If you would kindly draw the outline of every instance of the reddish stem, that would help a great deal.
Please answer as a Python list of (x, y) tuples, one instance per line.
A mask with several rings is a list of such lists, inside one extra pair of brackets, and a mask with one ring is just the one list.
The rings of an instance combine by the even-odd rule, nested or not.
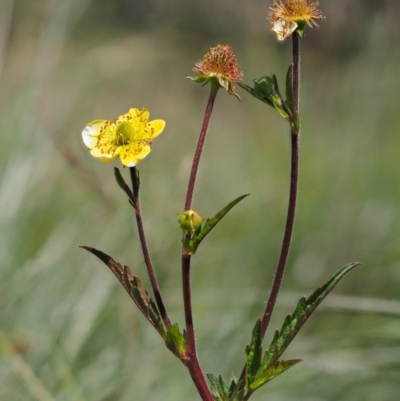
[(148, 247), (144, 229), (141, 211), (139, 195), (139, 181), (136, 167), (129, 167), (130, 172), (133, 192), (135, 203), (134, 201), (135, 214), (139, 237), (140, 241), (145, 264), (146, 266), (148, 275), (155, 299), (157, 305), (162, 319), (167, 330), (171, 329), (171, 324), (165, 307), (162, 298), (155, 271), (152, 262)]
[[(292, 127), (291, 132), (291, 168), (290, 189), (288, 209), (285, 230), (279, 259), (271, 291), (261, 323), (261, 335), (263, 339), (266, 332), (274, 309), (283, 278), (289, 253), (294, 223), (295, 217), (297, 196), (298, 184), (299, 154), (299, 139), (300, 131), (295, 131)], [(295, 115), (298, 116), (299, 110), (300, 71), (300, 35), (295, 31), (292, 36), (293, 40), (292, 56), (293, 62), (293, 102)]]
[[(290, 248), (294, 224), (296, 208), (298, 185), (299, 163), (299, 139), (300, 131), (294, 129), (291, 124), (291, 164), (290, 189), (288, 207), (286, 222), (279, 260), (277, 266), (271, 290), (263, 316), (261, 322), (261, 338), (263, 339), (268, 328), (270, 321), (276, 302), (283, 279)], [(297, 32), (294, 32), (292, 36), (293, 40), (292, 56), (293, 64), (293, 78), (292, 82), (294, 111), (296, 118), (298, 118), (299, 110), (300, 71), (300, 38)], [(241, 388), (245, 386), (245, 366), (242, 371), (240, 376)]]
[(211, 89), (210, 94), (205, 113), (202, 126), (199, 137), (192, 165), (188, 186), (184, 210), (190, 210), (192, 206), (193, 195), (197, 174), (201, 156), (204, 145), (207, 132), (215, 100), (219, 87), (219, 86), (211, 84)]
[[(185, 321), (187, 337), (187, 346), (186, 359), (184, 362), (188, 369), (194, 383), (203, 401), (215, 401), (209, 389), (203, 372), (199, 363), (196, 348), (195, 330), (194, 328), (192, 307), (191, 292), (191, 256), (182, 249), (182, 275), (183, 297), (185, 316)], [(214, 105), (219, 86), (211, 83), (211, 89), (204, 117), (193, 160), (187, 191), (184, 210), (191, 210), (194, 190), (199, 165)]]
[(200, 366), (197, 355), (196, 346), (195, 333), (193, 321), (191, 294), (191, 255), (182, 254), (182, 275), (183, 293), (185, 316), (187, 339), (187, 344), (186, 361), (184, 362), (188, 369), (194, 383), (203, 401), (215, 401), (209, 389), (203, 372)]

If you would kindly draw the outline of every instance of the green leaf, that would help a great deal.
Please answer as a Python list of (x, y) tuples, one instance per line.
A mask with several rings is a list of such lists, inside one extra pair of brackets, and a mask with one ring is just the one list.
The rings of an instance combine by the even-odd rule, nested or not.
[(228, 389), (222, 376), (220, 375), (218, 378), (211, 374), (206, 374), (207, 377), (213, 397), (214, 397), (215, 401), (229, 401)]
[(239, 390), (238, 386), (238, 382), (236, 377), (232, 376), (230, 382), (229, 389), (224, 379), (221, 375), (217, 379), (217, 377), (211, 374), (206, 374), (210, 387), (211, 391), (215, 401), (243, 401), (244, 395), (244, 390)]
[(254, 382), (251, 385), (249, 390), (254, 391), (260, 387), (273, 379), (301, 361), (300, 359), (293, 359), (295, 360), (279, 361), (274, 363), (264, 371), (259, 374)]
[(126, 193), (129, 199), (131, 204), (134, 205), (136, 201), (135, 197), (132, 191), (123, 178), (122, 175), (117, 167), (114, 167), (114, 173), (117, 183), (122, 190)]
[(195, 236), (192, 240), (191, 246), (193, 250), (193, 254), (195, 252), (202, 241), (224, 216), (238, 203), (243, 199), (249, 195), (248, 193), (237, 198), (231, 202), (219, 212), (211, 219), (206, 219), (203, 227), (199, 233), (195, 235)]
[(254, 91), (254, 89), (247, 85), (241, 82), (237, 82), (237, 85), (246, 91), (253, 96), (256, 97)]
[(272, 76), (274, 91), (276, 92), (277, 98), (282, 99), (282, 98), (279, 88), (277, 77), (275, 74), (270, 75)]
[(308, 298), (304, 297), (300, 299), (296, 308), (292, 315), (287, 316), (280, 331), (276, 331), (273, 339), (268, 350), (266, 352), (262, 362), (261, 370), (265, 371), (276, 362), (288, 346), (317, 307), (322, 301), (333, 289), (344, 276), (346, 274), (355, 267), (362, 264), (359, 262), (353, 262), (342, 267), (329, 281), (319, 288)]
[(187, 348), (187, 345), (185, 336), (180, 333), (179, 329), (178, 324), (174, 324), (167, 332), (166, 343), (167, 347), (180, 359), (181, 359), (185, 356)]
[(141, 281), (138, 277), (132, 275), (132, 273), (128, 266), (123, 266), (114, 260), (108, 255), (94, 248), (86, 246), (81, 246), (81, 248), (85, 249), (96, 256), (107, 265), (117, 278), (128, 293), (136, 305), (149, 322), (150, 322), (165, 341), (167, 336), (160, 314), (155, 304), (148, 293), (143, 287)]
[(261, 323), (261, 319), (257, 319), (255, 326), (252, 333), (252, 337), (250, 345), (246, 347), (246, 384), (247, 388), (250, 388), (257, 375), (258, 372), (261, 365), (262, 353)]
[(244, 389), (242, 390), (239, 389), (239, 385), (238, 381), (236, 377), (232, 375), (230, 387), (229, 385), (229, 401), (242, 401), (244, 396)]
[(244, 84), (237, 84), (251, 94), (256, 98), (274, 108), (283, 118), (288, 119), (289, 117), (289, 112), (284, 101), (283, 100), (279, 90), (279, 87), (276, 75), (273, 73), (271, 77), (267, 76), (262, 77), (257, 80), (254, 80), (254, 88), (250, 88), (250, 87)]

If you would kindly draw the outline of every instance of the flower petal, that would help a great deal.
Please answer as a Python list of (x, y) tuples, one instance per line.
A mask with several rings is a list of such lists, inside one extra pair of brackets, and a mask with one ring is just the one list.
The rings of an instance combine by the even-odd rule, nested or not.
[(108, 120), (94, 120), (86, 126), (82, 132), (82, 138), (85, 145), (90, 149), (94, 148), (96, 146), (97, 142), (97, 138), (105, 124)]
[(90, 154), (94, 157), (99, 158), (104, 158), (108, 160), (110, 159), (113, 160), (118, 156), (120, 151), (120, 147), (116, 148), (114, 152), (109, 154), (105, 154), (101, 152), (99, 148), (98, 149), (97, 147), (90, 150)]
[(133, 117), (140, 118), (140, 120), (146, 123), (147, 123), (150, 114), (148, 110), (145, 108), (140, 109), (142, 110), (136, 109), (130, 109), (129, 112)]
[(132, 167), (136, 165), (140, 161), (146, 157), (151, 151), (150, 145), (144, 142), (140, 141), (135, 141), (130, 144), (121, 148), (120, 157), (122, 164), (128, 167)]
[(282, 41), (289, 37), (293, 32), (297, 29), (298, 25), (296, 22), (282, 18), (278, 20), (271, 23), (271, 30), (275, 32), (278, 40)]
[(104, 163), (108, 163), (113, 161), (119, 156), (119, 152), (111, 156), (103, 156), (99, 159)]
[(154, 120), (149, 122), (147, 125), (150, 129), (149, 135), (150, 133), (149, 139), (153, 140), (155, 138), (159, 135), (161, 134), (165, 127), (165, 122), (166, 121), (158, 119), (160, 120)]
[(123, 122), (127, 121), (132, 122), (136, 119), (140, 119), (141, 120), (145, 123), (147, 123), (149, 116), (149, 112), (148, 110), (143, 108), (144, 109), (140, 110), (136, 108), (132, 108), (125, 114), (120, 116), (116, 119), (116, 123), (117, 125)]

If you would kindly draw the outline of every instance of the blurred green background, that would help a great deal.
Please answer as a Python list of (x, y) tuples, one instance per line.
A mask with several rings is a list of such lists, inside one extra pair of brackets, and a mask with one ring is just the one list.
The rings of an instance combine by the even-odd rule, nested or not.
[[(81, 131), (88, 122), (98, 118), (112, 119), (133, 107), (148, 107), (152, 117), (166, 119), (167, 127), (140, 168), (144, 216), (150, 246), (170, 317), (183, 327), (180, 280), (180, 234), (175, 215), (182, 210), (190, 165), (209, 90), (184, 79), (211, 45), (231, 43), (243, 70), (245, 83), (274, 71), (282, 83), (290, 60), (291, 42), (276, 43), (264, 19), (270, 1), (55, 0), (0, 0), (0, 311), (0, 399), (6, 401), (98, 401), (199, 400), (184, 366), (170, 354), (106, 267), (78, 245), (92, 245), (126, 264), (147, 284), (130, 206), (114, 181), (112, 165), (102, 164), (89, 156), (81, 141)], [(302, 119), (301, 174), (297, 221), (288, 269), (271, 327), (279, 327), (302, 294), (309, 294), (345, 263), (359, 259), (365, 265), (348, 275), (322, 305), (284, 356), (301, 358), (305, 361), (260, 390), (252, 399), (282, 401), (397, 401), (400, 390), (400, 166), (399, 1), (321, 0), (321, 8), (327, 17), (319, 29), (309, 30), (302, 46)], [(252, 195), (237, 206), (207, 239), (194, 259), (193, 296), (200, 360), (205, 371), (229, 377), (232, 372), (239, 374), (244, 360), (244, 349), (256, 318), (262, 313), (278, 255), (287, 205), (289, 154), (289, 139), (285, 122), (272, 110), (243, 93), (241, 102), (221, 92), (218, 96), (195, 194), (195, 208), (204, 216), (211, 216), (234, 198), (248, 191)]]

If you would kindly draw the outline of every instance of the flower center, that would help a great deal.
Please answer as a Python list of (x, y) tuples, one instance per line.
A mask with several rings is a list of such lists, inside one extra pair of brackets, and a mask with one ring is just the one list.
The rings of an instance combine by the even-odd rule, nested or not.
[(125, 121), (123, 122), (117, 126), (116, 131), (116, 137), (115, 141), (117, 146), (123, 146), (129, 144), (134, 136), (135, 132), (135, 130), (133, 126), (128, 122)]

